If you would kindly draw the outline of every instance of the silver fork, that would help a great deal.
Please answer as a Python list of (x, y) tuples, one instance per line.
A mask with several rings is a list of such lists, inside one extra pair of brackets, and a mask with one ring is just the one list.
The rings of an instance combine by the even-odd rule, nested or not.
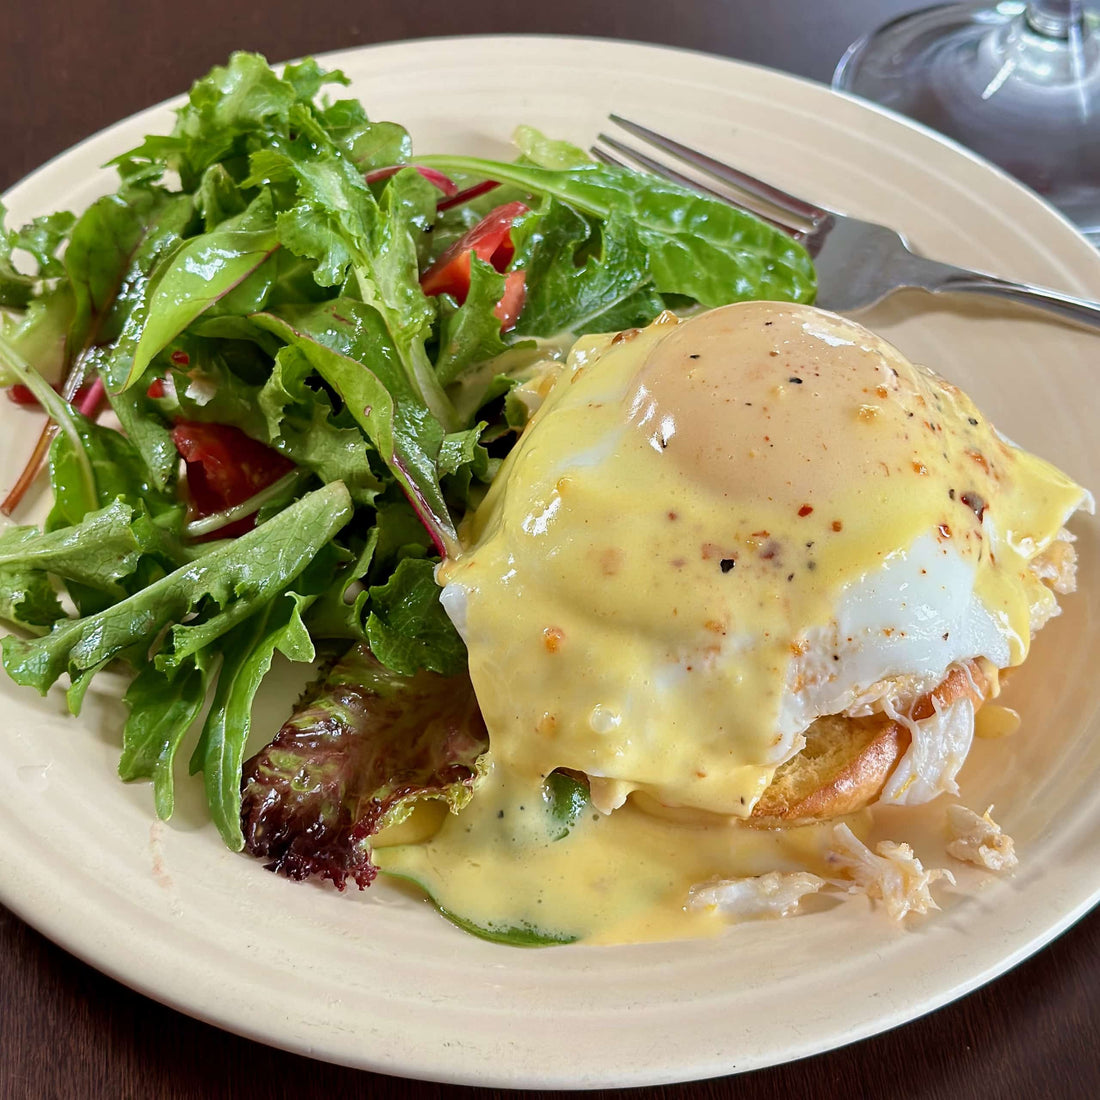
[(610, 120), (629, 133), (681, 162), (689, 164), (725, 186), (725, 190), (714, 189), (610, 135), (601, 133), (591, 152), (604, 162), (627, 166), (617, 153), (650, 172), (757, 214), (803, 243), (814, 260), (819, 285), (816, 303), (824, 308), (843, 312), (871, 306), (900, 288), (920, 288), (933, 293), (978, 293), (1032, 306), (1100, 331), (1100, 303), (1052, 290), (934, 261), (914, 253), (899, 232), (885, 226), (853, 217), (802, 199), (682, 143), (612, 113)]

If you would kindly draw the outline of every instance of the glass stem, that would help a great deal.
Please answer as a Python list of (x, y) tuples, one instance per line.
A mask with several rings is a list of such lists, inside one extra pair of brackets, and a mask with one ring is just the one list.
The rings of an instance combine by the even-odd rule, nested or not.
[(1032, 30), (1041, 35), (1052, 38), (1066, 40), (1073, 38), (1079, 38), (1083, 30), (1084, 0), (1033, 0), (1027, 4), (1025, 19)]

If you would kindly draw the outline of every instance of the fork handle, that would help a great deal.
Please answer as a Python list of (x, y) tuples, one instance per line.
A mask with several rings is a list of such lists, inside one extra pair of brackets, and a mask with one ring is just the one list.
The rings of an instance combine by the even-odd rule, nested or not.
[(1032, 306), (1093, 329), (1100, 331), (1100, 303), (1029, 284), (1015, 282), (963, 269), (950, 268), (943, 278), (926, 287), (934, 293), (978, 293)]

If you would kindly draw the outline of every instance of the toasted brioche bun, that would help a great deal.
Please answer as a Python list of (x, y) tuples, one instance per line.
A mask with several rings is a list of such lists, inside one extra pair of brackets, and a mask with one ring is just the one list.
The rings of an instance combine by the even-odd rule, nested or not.
[[(912, 741), (908, 727), (882, 713), (865, 717), (833, 715), (820, 718), (805, 731), (806, 743), (802, 751), (779, 767), (773, 779), (753, 809), (747, 824), (761, 828), (791, 826), (825, 820), (860, 810), (875, 801)], [(916, 722), (930, 717), (934, 712), (933, 699), (939, 710), (968, 696), (977, 708), (993, 693), (993, 681), (977, 660), (952, 668), (940, 685), (917, 700), (908, 715)]]

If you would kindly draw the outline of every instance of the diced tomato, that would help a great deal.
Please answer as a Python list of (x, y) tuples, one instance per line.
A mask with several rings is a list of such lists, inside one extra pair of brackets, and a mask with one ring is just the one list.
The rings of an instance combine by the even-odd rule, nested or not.
[(146, 394), (149, 398), (156, 399), (164, 397), (166, 392), (165, 384), (163, 378), (155, 378), (150, 384), (146, 390)]
[(447, 249), (423, 274), (420, 281), (424, 293), (430, 296), (446, 293), (452, 295), (460, 303), (464, 302), (470, 288), (471, 252), (502, 273), (515, 255), (510, 233), (511, 227), (517, 218), (529, 210), (525, 204), (517, 201), (497, 207)]
[(506, 332), (514, 328), (520, 313), (525, 303), (526, 292), (525, 281), (525, 272), (521, 270), (515, 270), (506, 275), (504, 293), (494, 310), (494, 314), (501, 321), (501, 331)]
[[(241, 504), (291, 471), (295, 464), (273, 449), (253, 439), (234, 426), (180, 420), (172, 429), (172, 438), (178, 451), (186, 464), (191, 517), (202, 518)], [(255, 526), (255, 516), (250, 516), (220, 529), (213, 537), (222, 538), (243, 534)]]

